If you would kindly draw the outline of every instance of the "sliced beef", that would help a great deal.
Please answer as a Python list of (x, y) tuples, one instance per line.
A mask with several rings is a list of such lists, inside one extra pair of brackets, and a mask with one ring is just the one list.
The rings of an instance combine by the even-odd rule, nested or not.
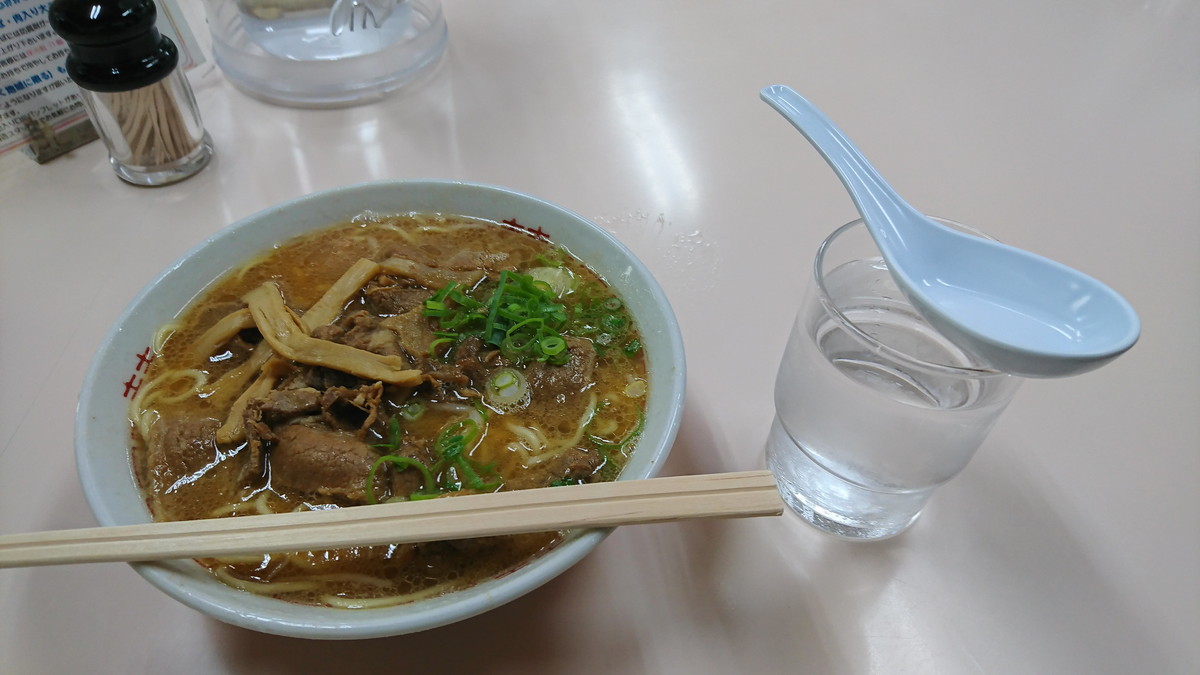
[(246, 458), (242, 477), (248, 479), (262, 476), (265, 471), (265, 452), (267, 445), (275, 440), (275, 435), (270, 426), (263, 422), (252, 406), (248, 406), (245, 413), (243, 425), (246, 442)]
[(462, 341), (456, 348), (454, 354), (454, 366), (479, 387), (483, 387), (489, 373), (505, 364), (501, 362), (499, 350), (490, 347), (477, 337), (471, 337)]
[(398, 356), (403, 354), (395, 333), (382, 326), (380, 318), (362, 310), (348, 315), (337, 324), (345, 330), (335, 341), (349, 346), (382, 355), (389, 356)]
[(320, 391), (310, 387), (293, 388), (272, 390), (265, 397), (249, 401), (243, 414), (243, 425), (247, 442), (244, 477), (254, 477), (264, 474), (264, 452), (268, 444), (275, 441), (276, 437), (272, 427), (293, 422), (298, 419), (312, 416), (320, 413), (322, 409), (322, 396)]
[[(322, 430), (294, 423), (276, 430), (277, 440), (270, 451), (269, 458), (272, 487), (277, 491), (310, 498), (331, 499), (342, 505), (367, 504), (365, 488), (370, 469), (378, 455), (368, 444), (348, 433)], [(374, 489), (378, 498), (386, 495), (389, 471), (377, 471)]]
[(222, 457), (215, 438), (220, 421), (208, 418), (163, 418), (151, 428), (146, 450), (147, 481), (151, 494), (160, 494), (168, 491), (182, 480), (194, 478), (219, 461)]
[(468, 337), (455, 347), (452, 361), (444, 361), (439, 358), (429, 358), (422, 363), (425, 380), (444, 397), (453, 394), (461, 398), (475, 398), (479, 396), (488, 371), (499, 365), (495, 358), (499, 352), (486, 350), (483, 341), (476, 337)]
[(541, 400), (551, 400), (557, 403), (566, 403), (586, 388), (591, 382), (598, 358), (596, 350), (592, 342), (583, 338), (565, 337), (570, 359), (563, 365), (559, 366), (536, 362), (530, 363), (525, 372), (533, 396)]
[(334, 429), (353, 429), (360, 439), (378, 418), (383, 391), (383, 384), (379, 381), (357, 387), (348, 387), (336, 386), (326, 389), (319, 399), (319, 406), (322, 411), (322, 418)]
[(341, 337), (346, 333), (345, 328), (335, 324), (331, 324), (323, 326), (319, 326), (315, 328), (310, 332), (310, 336), (319, 339), (335, 342), (340, 342)]
[(253, 403), (259, 408), (262, 420), (268, 423), (276, 423), (302, 416), (312, 415), (320, 411), (322, 407), (322, 393), (316, 389), (311, 387), (302, 387), (298, 388), (273, 390), (264, 398)]
[(572, 448), (549, 460), (536, 470), (530, 471), (520, 478), (506, 481), (505, 489), (510, 490), (546, 487), (559, 480), (565, 480), (573, 482), (590, 482), (596, 473), (605, 463), (604, 457), (597, 450), (584, 448)]
[[(391, 487), (393, 496), (406, 497), (424, 487), (424, 477), (417, 469), (394, 467), (392, 474)], [(432, 449), (422, 445), (403, 441), (399, 447), (388, 452), (387, 454), (410, 458), (420, 462), (427, 467), (432, 467), (437, 461), (433, 454)]]
[(416, 470), (410, 468), (393, 472), (392, 485), (393, 495), (406, 498), (424, 487), (424, 483), (423, 476)]
[(389, 356), (406, 356), (410, 363), (419, 365), (429, 360), (429, 347), (435, 338), (433, 325), (428, 317), (423, 316), (423, 308), (417, 307), (403, 313), (382, 318), (364, 310), (349, 313), (334, 324), (318, 327), (310, 334), (314, 337), (340, 343), (359, 349)]
[(280, 389), (311, 388), (322, 391), (330, 387), (339, 386), (353, 388), (369, 384), (367, 380), (333, 369), (310, 365), (294, 364), (291, 372), (284, 374), (277, 388)]
[(370, 308), (378, 315), (400, 315), (415, 309), (421, 309), (425, 300), (429, 299), (434, 292), (407, 279), (403, 279), (384, 274), (375, 278), (363, 288), (363, 296)]
[(575, 481), (589, 482), (594, 475), (605, 463), (605, 459), (598, 450), (583, 448), (574, 448), (563, 453), (554, 459), (547, 462), (547, 473), (554, 477), (550, 481), (565, 479)]
[(408, 356), (412, 362), (417, 362), (428, 359), (430, 345), (435, 339), (433, 326), (429, 318), (423, 315), (421, 307), (398, 315), (382, 319), (379, 323), (379, 327), (386, 329), (394, 335), (397, 344)]
[(471, 381), (456, 364), (434, 361), (430, 364), (432, 369), (424, 373), (425, 382), (433, 388), (437, 398), (478, 398), (480, 394), (478, 390), (471, 387)]
[[(575, 403), (579, 393), (585, 390), (592, 381), (598, 358), (593, 342), (583, 338), (565, 337), (570, 356), (568, 362), (560, 366), (533, 361), (522, 367), (534, 397), (559, 404)], [(499, 367), (514, 367), (513, 363), (501, 356), (500, 352), (476, 337), (469, 337), (456, 346), (452, 362), (447, 363), (435, 360), (421, 367), (426, 368), (425, 380), (444, 391), (451, 390), (464, 397), (476, 397), (484, 387), (487, 377)]]

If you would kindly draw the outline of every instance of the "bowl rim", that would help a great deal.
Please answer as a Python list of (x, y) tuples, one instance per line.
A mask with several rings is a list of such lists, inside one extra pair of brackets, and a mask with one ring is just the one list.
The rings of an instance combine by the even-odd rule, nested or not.
[[(686, 386), (686, 366), (683, 343), (676, 317), (661, 286), (637, 256), (608, 231), (572, 210), (522, 192), (490, 184), (453, 180), (423, 179), (398, 179), (356, 183), (310, 193), (267, 207), (227, 225), (184, 252), (137, 293), (119, 315), (101, 341), (85, 375), (77, 403), (75, 419), (75, 454), (78, 477), (88, 505), (101, 526), (149, 522), (148, 507), (142, 521), (132, 520), (107, 499), (112, 487), (97, 484), (96, 458), (91, 453), (92, 410), (97, 406), (103, 369), (130, 322), (160, 290), (191, 269), (203, 265), (204, 253), (214, 247), (235, 245), (243, 233), (264, 221), (301, 215), (298, 225), (274, 225), (281, 233), (263, 246), (248, 246), (250, 254), (287, 239), (346, 220), (351, 216), (329, 216), (328, 202), (415, 191), (438, 201), (453, 201), (456, 195), (522, 206), (557, 217), (566, 226), (580, 226), (621, 260), (625, 277), (639, 284), (638, 293), (647, 295), (643, 307), (654, 307), (661, 315), (660, 333), (668, 348), (647, 353), (647, 369), (656, 368), (651, 391), (667, 390), (660, 400), (662, 421), (654, 420), (662, 435), (652, 447), (639, 445), (633, 457), (644, 458), (640, 470), (617, 480), (653, 477), (661, 470), (676, 438), (683, 411)], [(574, 530), (552, 550), (505, 574), (437, 598), (387, 608), (349, 610), (301, 605), (259, 596), (223, 585), (192, 560), (131, 563), (132, 567), (153, 585), (185, 605), (225, 622), (264, 633), (319, 639), (354, 639), (391, 636), (434, 628), (475, 616), (511, 601), (543, 585), (576, 564), (612, 532), (612, 528)], [(248, 255), (238, 255), (173, 312), (179, 313), (229, 270), (244, 263)], [(133, 470), (126, 442), (125, 462), (134, 486)], [(498, 221), (494, 215), (456, 213)], [(645, 326), (645, 315), (634, 313), (640, 327)], [(592, 262), (568, 246), (570, 250), (591, 266)], [(399, 214), (419, 209), (392, 209)], [(352, 215), (373, 210), (359, 207)]]

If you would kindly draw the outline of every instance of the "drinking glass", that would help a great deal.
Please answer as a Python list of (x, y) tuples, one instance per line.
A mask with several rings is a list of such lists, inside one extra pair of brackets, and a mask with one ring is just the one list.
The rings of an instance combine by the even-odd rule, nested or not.
[[(777, 376), (775, 391), (776, 416), (767, 441), (767, 462), (789, 507), (814, 526), (840, 537), (863, 540), (887, 538), (906, 530), (917, 518), (936, 488), (963, 470), (1019, 387), (1020, 378), (995, 370), (939, 333), (915, 310), (895, 284), (865, 225), (858, 219), (839, 228), (820, 245), (814, 263), (813, 276), (793, 326)], [(941, 223), (980, 236), (985, 236), (953, 221), (938, 219)]]

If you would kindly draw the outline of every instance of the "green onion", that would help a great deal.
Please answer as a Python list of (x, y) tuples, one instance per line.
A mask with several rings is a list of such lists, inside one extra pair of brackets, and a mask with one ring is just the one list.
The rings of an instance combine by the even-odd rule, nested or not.
[(445, 493), (414, 493), (409, 496), (409, 501), (416, 501), (432, 499), (436, 498), (440, 496)]
[(437, 356), (438, 352), (438, 347), (445, 344), (451, 344), (455, 342), (455, 339), (450, 337), (440, 337), (442, 338), (437, 338), (430, 343), (429, 350), (430, 356)]
[(553, 356), (562, 352), (566, 347), (566, 342), (561, 336), (551, 336), (540, 340), (539, 346), (543, 354), (549, 356)]
[(625, 327), (627, 320), (620, 316), (614, 314), (603, 317), (601, 321), (601, 327), (609, 332), (618, 332)]
[(435, 332), (437, 338), (431, 346), (431, 354), (449, 343), (456, 343), (470, 336), (478, 336), (486, 343), (499, 348), (506, 358), (520, 365), (534, 359), (557, 365), (565, 364), (569, 357), (563, 334), (569, 319), (568, 309), (558, 301), (553, 284), (529, 275), (506, 270), (500, 273), (495, 287), (487, 295), (486, 284), (466, 291), (452, 283), (436, 292), (424, 305), (424, 315), (437, 319), (440, 330)]
[(441, 486), (444, 491), (458, 491), (464, 486), (477, 491), (489, 491), (497, 489), (502, 483), (498, 480), (485, 482), (480, 473), (495, 475), (491, 467), (476, 467), (465, 454), (471, 448), (482, 433), (481, 424), (471, 417), (450, 424), (440, 432), (434, 443), (434, 451), (440, 458), (436, 468), (450, 470), (445, 473), (455, 474), (462, 479), (456, 482), (443, 479)]
[[(423, 484), (421, 489), (408, 496), (409, 500), (429, 499), (450, 492), (461, 490), (464, 486), (477, 491), (493, 491), (502, 486), (502, 481), (492, 465), (478, 466), (467, 455), (481, 436), (487, 417), (486, 409), (478, 405), (472, 416), (455, 421), (443, 428), (434, 441), (433, 451), (438, 460), (431, 468), (416, 459), (390, 454), (378, 458), (372, 465), (367, 475), (366, 495), (369, 503), (378, 503), (374, 491), (375, 478), (380, 467), (390, 463), (399, 470), (415, 469), (421, 473)], [(388, 443), (375, 446), (394, 450), (399, 447), (403, 431), (397, 418), (415, 419), (424, 413), (424, 403), (415, 399), (401, 407), (399, 414), (389, 420)]]
[(486, 322), (484, 326), (483, 335), (485, 340), (498, 346), (498, 338), (497, 333), (501, 330), (496, 325), (496, 321), (505, 286), (511, 273), (506, 270), (501, 272), (497, 288), (493, 294), (491, 301), (488, 303), (489, 310)]
[(399, 408), (399, 414), (407, 421), (414, 421), (418, 419), (424, 414), (425, 408), (424, 401), (419, 400), (412, 400), (406, 403)]
[(634, 338), (627, 343), (623, 348), (623, 351), (626, 355), (631, 357), (640, 351), (642, 347), (642, 345), (638, 339)]
[[(621, 345), (627, 345), (638, 338), (632, 318), (625, 303), (619, 298), (611, 294), (608, 288), (602, 284), (590, 283), (582, 286), (575, 294), (579, 299), (572, 312), (571, 319), (564, 333), (590, 339), (593, 343), (599, 356), (603, 358)], [(621, 349), (619, 353), (630, 356), (638, 351), (631, 348), (629, 350)]]
[(400, 446), (402, 431), (399, 420), (394, 416), (388, 421), (387, 436), (384, 443), (378, 444), (374, 444), (373, 447), (382, 448), (389, 450), (395, 450)]
[(487, 380), (484, 392), (484, 398), (489, 404), (502, 409), (513, 407), (526, 402), (529, 395), (529, 388), (526, 378), (520, 371), (510, 368), (502, 368), (490, 376)]
[(433, 476), (428, 467), (419, 461), (415, 459), (393, 455), (385, 455), (375, 460), (368, 473), (366, 488), (367, 501), (372, 504), (378, 503), (374, 493), (374, 482), (377, 471), (384, 463), (389, 463), (397, 467), (401, 470), (412, 468), (417, 470), (422, 474), (423, 486), (422, 491), (427, 494), (437, 494), (437, 486)]
[(565, 264), (564, 261), (571, 256), (563, 247), (557, 247), (547, 254), (538, 254), (535, 259), (540, 264), (551, 267), (561, 267)]

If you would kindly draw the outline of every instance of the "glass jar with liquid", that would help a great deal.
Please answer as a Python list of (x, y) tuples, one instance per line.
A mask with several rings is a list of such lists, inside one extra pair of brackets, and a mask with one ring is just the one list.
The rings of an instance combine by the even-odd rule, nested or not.
[(438, 0), (204, 0), (211, 35), (214, 59), (231, 83), (246, 93), (271, 103), (301, 107), (341, 107), (374, 101), (422, 79), (437, 65), (446, 48), (449, 33)]

